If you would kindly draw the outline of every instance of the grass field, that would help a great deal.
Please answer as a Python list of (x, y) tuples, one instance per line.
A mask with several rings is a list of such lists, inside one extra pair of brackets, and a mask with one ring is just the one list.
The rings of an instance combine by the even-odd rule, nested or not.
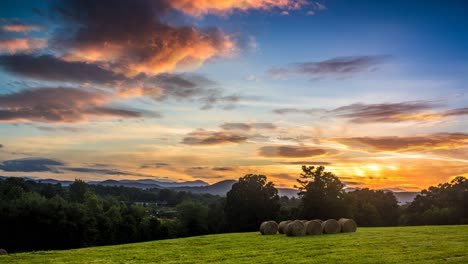
[(287, 237), (283, 235), (263, 236), (258, 233), (241, 233), (213, 235), (121, 245), (58, 251), (41, 251), (0, 256), (0, 263), (158, 263), (215, 263), (219, 262), (228, 263), (377, 263), (468, 263), (468, 225), (463, 226), (433, 226), (411, 227), (371, 228), (359, 228), (356, 233), (299, 237)]

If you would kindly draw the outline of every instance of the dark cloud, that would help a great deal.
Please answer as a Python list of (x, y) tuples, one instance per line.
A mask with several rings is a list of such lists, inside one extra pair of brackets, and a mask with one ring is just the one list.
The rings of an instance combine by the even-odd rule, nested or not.
[(290, 165), (307, 165), (320, 166), (331, 165), (331, 163), (330, 162), (314, 161), (286, 161), (282, 162), (278, 162), (279, 164)]
[(187, 137), (183, 138), (181, 143), (191, 145), (214, 145), (230, 143), (243, 143), (247, 142), (248, 137), (243, 135), (233, 134), (235, 133), (222, 132), (208, 131), (200, 129), (196, 131), (189, 133)]
[(468, 113), (468, 108), (460, 108), (442, 111), (434, 110), (443, 106), (443, 105), (429, 101), (407, 101), (409, 102), (372, 104), (358, 103), (344, 106), (330, 110), (322, 109), (308, 109), (286, 108), (273, 110), (274, 113), (279, 114), (304, 114), (321, 117), (331, 117), (346, 118), (353, 123), (375, 123), (394, 122), (417, 121), (424, 121), (438, 119), (445, 117), (467, 115)]
[(0, 122), (20, 122), (25, 121), (40, 122), (63, 123), (71, 123), (84, 121), (91, 117), (110, 118), (132, 118), (143, 117), (142, 113), (136, 111), (109, 107), (105, 105), (108, 95), (95, 91), (88, 91), (72, 88), (42, 88), (23, 90), (19, 92), (4, 95), (0, 95)]
[(389, 60), (392, 57), (385, 55), (377, 55), (375, 56), (360, 56), (338, 57), (331, 59), (322, 61), (314, 62), (295, 63), (282, 67), (272, 68), (268, 71), (273, 77), (278, 78), (293, 74), (298, 74), (310, 76), (314, 78), (329, 77), (349, 77), (361, 72), (366, 72), (375, 70), (380, 65)]
[(236, 169), (232, 167), (213, 167), (212, 170), (215, 171), (233, 171)]
[(248, 131), (254, 129), (266, 129), (273, 130), (277, 128), (273, 123), (225, 123), (219, 127), (223, 128), (221, 129), (228, 130), (241, 130)]
[(192, 26), (181, 26), (177, 27), (161, 21), (161, 17), (167, 15), (172, 9), (170, 1), (137, 0), (133, 1), (119, 0), (105, 1), (81, 0), (59, 1), (55, 8), (62, 23), (62, 27), (54, 33), (51, 41), (57, 50), (64, 50), (64, 57), (70, 60), (105, 63), (115, 72), (123, 73), (129, 76), (134, 76), (140, 73), (151, 75), (172, 71), (177, 68), (184, 68), (197, 65), (213, 57), (231, 52), (234, 48), (235, 44), (230, 36), (225, 34), (219, 28), (207, 28), (203, 29)]
[(235, 103), (239, 101), (241, 97), (237, 95), (228, 95), (224, 94), (222, 89), (217, 87), (217, 83), (199, 74), (172, 74), (165, 73), (150, 77), (137, 78), (123, 82), (118, 90), (119, 95), (123, 97), (140, 96), (144, 96), (149, 97), (157, 101), (163, 101), (168, 99), (196, 101), (202, 104), (201, 110), (210, 109), (216, 105), (222, 108), (227, 109), (233, 108)]
[(91, 168), (71, 167), (64, 167), (66, 168), (62, 168), (62, 170), (77, 172), (84, 173), (107, 174), (105, 175), (133, 175), (132, 173), (128, 173), (117, 170), (109, 169), (103, 169)]
[(441, 114), (444, 116), (455, 116), (468, 115), (468, 107), (463, 107), (465, 108), (459, 108), (446, 111)]
[(362, 137), (340, 138), (335, 139), (335, 141), (346, 145), (352, 148), (357, 149), (381, 151), (397, 151), (412, 150), (416, 149), (420, 150), (447, 149), (464, 148), (468, 147), (468, 134), (462, 133), (437, 133), (439, 134), (434, 134), (422, 136), (402, 137), (395, 136), (387, 137)]
[(112, 83), (119, 80), (124, 80), (125, 76), (104, 69), (95, 64), (82, 62), (68, 62), (50, 55), (37, 56), (24, 54), (19, 54), (15, 55), (10, 55), (0, 56), (0, 66), (5, 70), (11, 73), (30, 78), (49, 81), (73, 82)]
[(265, 157), (287, 157), (294, 158), (307, 157), (320, 156), (329, 153), (325, 150), (320, 148), (307, 146), (264, 146), (259, 149), (259, 155)]
[(43, 158), (26, 158), (24, 159), (6, 160), (0, 163), (0, 170), (11, 172), (47, 172), (60, 173), (60, 171), (53, 166), (62, 166), (65, 164), (60, 161), (51, 159)]
[(156, 163), (151, 163), (145, 164), (140, 166), (140, 168), (144, 169), (149, 168), (161, 168), (170, 166), (170, 164), (162, 162), (154, 162)]
[(422, 101), (411, 101), (409, 102), (393, 103), (371, 104), (358, 103), (340, 107), (330, 111), (334, 115), (340, 117), (349, 118), (351, 122), (356, 123), (390, 122), (395, 122), (408, 121), (408, 119), (418, 119), (418, 113), (425, 110), (428, 110), (440, 106), (432, 102)]

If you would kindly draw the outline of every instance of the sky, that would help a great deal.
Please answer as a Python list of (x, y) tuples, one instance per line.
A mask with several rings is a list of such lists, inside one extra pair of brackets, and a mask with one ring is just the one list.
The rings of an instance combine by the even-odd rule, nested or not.
[(338, 176), (350, 188), (387, 189), (397, 191), (416, 191), (448, 181), (457, 176), (468, 176), (468, 3), (464, 1), (407, 1), (211, 0), (13, 1), (7, 0), (0, 3), (0, 175), (51, 178), (64, 180), (147, 179), (179, 181), (203, 180), (209, 183), (238, 178), (246, 174), (264, 174), (279, 187), (293, 187), (301, 171), (301, 165), (324, 166)]

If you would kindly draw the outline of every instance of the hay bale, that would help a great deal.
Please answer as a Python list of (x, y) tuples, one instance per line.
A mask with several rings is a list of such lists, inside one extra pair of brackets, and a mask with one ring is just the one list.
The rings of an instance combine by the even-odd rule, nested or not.
[(307, 220), (300, 220), (304, 225), (309, 221)]
[(299, 220), (295, 220), (288, 224), (287, 225), (285, 231), (286, 235), (289, 236), (304, 236), (305, 234), (305, 225)]
[(341, 232), (347, 233), (348, 232), (356, 232), (357, 226), (356, 222), (352, 219), (350, 219), (342, 218), (338, 220), (338, 222), (340, 226), (341, 230)]
[(285, 234), (285, 230), (287, 225), (288, 224), (292, 222), (291, 220), (286, 220), (288, 221), (283, 221), (279, 223), (278, 230), (279, 233), (281, 234)]
[(324, 222), (320, 219), (313, 219), (316, 221), (320, 222), (321, 225), (322, 223)]
[(308, 221), (305, 225), (306, 235), (320, 235), (323, 233), (322, 224), (322, 223), (316, 220), (310, 220), (312, 221)]
[(278, 229), (278, 224), (274, 221), (266, 221), (262, 223), (260, 227), (260, 231), (262, 235), (273, 235), (277, 233)]
[(0, 255), (8, 255), (8, 252), (4, 249), (0, 249)]
[(323, 233), (326, 234), (332, 234), (339, 233), (341, 230), (340, 224), (334, 219), (328, 219), (322, 223)]

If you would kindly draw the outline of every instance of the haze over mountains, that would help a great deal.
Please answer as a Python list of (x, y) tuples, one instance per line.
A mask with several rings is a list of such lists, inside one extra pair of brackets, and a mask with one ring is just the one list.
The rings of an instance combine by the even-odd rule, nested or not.
[[(170, 189), (178, 191), (185, 191), (200, 194), (208, 194), (224, 196), (231, 189), (233, 184), (237, 182), (236, 180), (225, 180), (217, 182), (211, 185), (201, 180), (179, 182), (155, 180), (151, 179), (140, 179), (138, 180), (115, 180), (93, 181), (87, 181), (88, 184), (108, 186), (120, 186), (147, 189), (155, 188), (160, 189)], [(412, 201), (419, 192), (393, 192), (401, 205)], [(69, 186), (74, 181), (70, 181), (51, 179), (40, 179), (32, 177), (23, 177), (23, 178), (41, 183), (60, 184), (63, 186)], [(297, 196), (297, 190), (292, 188), (277, 188), (279, 196), (285, 196), (292, 197)], [(0, 176), (0, 179), (6, 179), (6, 176)]]

